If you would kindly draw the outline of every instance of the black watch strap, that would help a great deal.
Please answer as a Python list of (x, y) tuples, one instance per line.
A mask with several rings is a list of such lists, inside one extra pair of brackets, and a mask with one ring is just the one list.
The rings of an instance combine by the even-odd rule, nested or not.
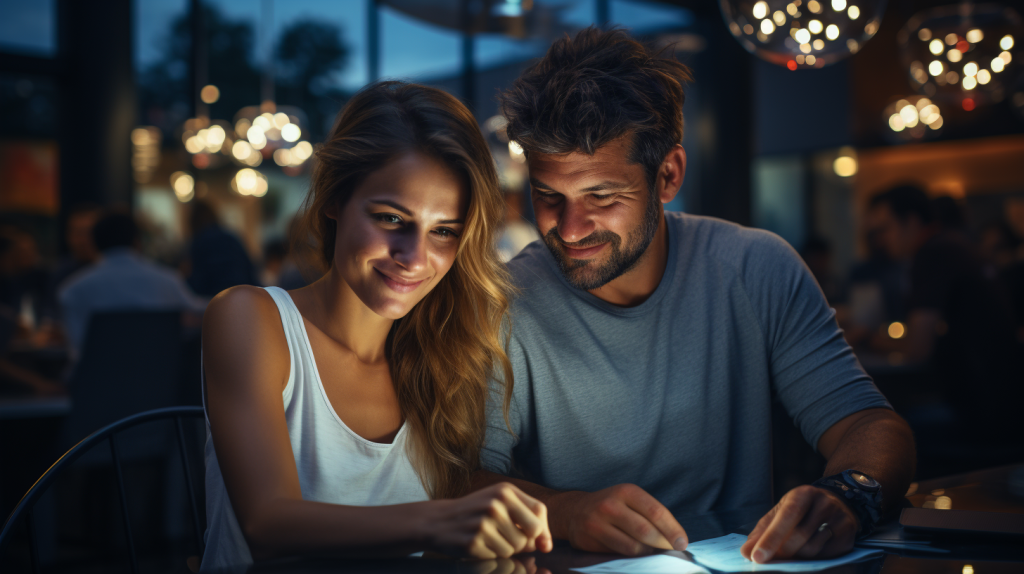
[[(871, 533), (880, 519), (882, 495), (880, 485), (868, 476), (855, 470), (847, 470), (842, 473), (817, 480), (811, 485), (829, 491), (838, 496), (857, 516), (860, 526), (857, 536), (862, 537)], [(857, 476), (860, 480), (856, 479), (852, 476)]]

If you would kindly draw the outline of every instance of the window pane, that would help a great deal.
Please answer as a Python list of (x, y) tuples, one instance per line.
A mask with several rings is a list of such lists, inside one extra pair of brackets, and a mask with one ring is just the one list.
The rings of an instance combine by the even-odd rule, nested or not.
[(610, 17), (613, 24), (624, 26), (635, 34), (643, 34), (663, 30), (684, 28), (692, 24), (694, 18), (692, 12), (686, 8), (664, 4), (659, 2), (632, 0), (611, 0), (610, 9)]
[[(459, 76), (462, 68), (462, 36), (458, 30), (429, 23), (388, 6), (380, 5), (381, 45), (381, 75), (386, 78), (397, 78), (426, 83), (434, 83)], [(453, 15), (457, 2), (450, 2)]]
[(19, 52), (39, 56), (51, 57), (56, 55), (57, 48), (56, 39), (56, 12), (53, 0), (34, 0), (30, 1), (12, 1), (0, 3), (0, 51)]

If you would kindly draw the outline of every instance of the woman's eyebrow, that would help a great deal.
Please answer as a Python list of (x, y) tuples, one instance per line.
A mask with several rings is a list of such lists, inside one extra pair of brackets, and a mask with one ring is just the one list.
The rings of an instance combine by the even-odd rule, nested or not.
[(381, 199), (371, 199), (367, 201), (371, 203), (388, 206), (398, 210), (409, 216), (413, 215), (412, 211), (398, 203), (391, 200)]

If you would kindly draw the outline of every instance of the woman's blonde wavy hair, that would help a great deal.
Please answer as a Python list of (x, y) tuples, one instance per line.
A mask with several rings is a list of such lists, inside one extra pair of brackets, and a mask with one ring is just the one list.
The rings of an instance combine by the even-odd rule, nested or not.
[(504, 208), (493, 159), (474, 117), (460, 101), (439, 89), (391, 81), (374, 83), (353, 96), (340, 114), (326, 142), (316, 152), (310, 190), (306, 200), (302, 226), (322, 272), (333, 266), (337, 222), (326, 215), (326, 208), (333, 204), (343, 207), (364, 178), (405, 153), (417, 152), (436, 159), (464, 179), (469, 191), (469, 206), (455, 261), (448, 273), (406, 316), (394, 322), (387, 341), (387, 359), (400, 407), (414, 438), (410, 453), (426, 489), (433, 498), (453, 498), (468, 492), (471, 473), (477, 468), (485, 430), (485, 413), (492, 376), (507, 381), (501, 397), (507, 425), (512, 383), (512, 367), (507, 355), (507, 313), (511, 288), (508, 274), (494, 247)]

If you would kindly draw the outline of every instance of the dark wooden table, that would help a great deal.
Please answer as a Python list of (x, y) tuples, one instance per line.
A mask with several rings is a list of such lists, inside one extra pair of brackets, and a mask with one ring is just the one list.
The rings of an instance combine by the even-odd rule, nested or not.
[[(576, 551), (564, 543), (559, 543), (551, 554), (522, 555), (513, 559), (482, 561), (460, 561), (444, 559), (347, 559), (299, 558), (260, 564), (249, 569), (253, 573), (313, 573), (508, 574), (569, 574), (572, 569), (621, 558), (617, 556)], [(1003, 574), (1024, 572), (1024, 544), (963, 541), (940, 544), (951, 551), (947, 554), (927, 554), (887, 550), (881, 557), (826, 570), (835, 574)], [(932, 507), (941, 495), (947, 497), (952, 509), (1024, 513), (1024, 464), (1020, 464), (914, 483), (907, 501), (915, 507)], [(766, 507), (750, 507), (714, 514), (677, 517), (694, 542), (735, 532), (747, 534), (765, 511)]]

